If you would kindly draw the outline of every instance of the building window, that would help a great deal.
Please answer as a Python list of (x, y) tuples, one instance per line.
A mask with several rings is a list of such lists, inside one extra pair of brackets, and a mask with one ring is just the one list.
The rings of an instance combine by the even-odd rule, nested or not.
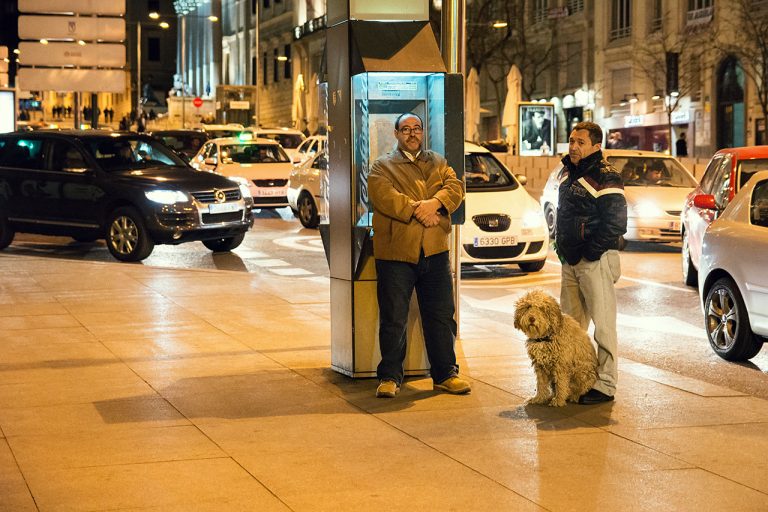
[(582, 45), (580, 41), (566, 44), (566, 57), (567, 61), (566, 72), (566, 87), (579, 87), (583, 84), (582, 75), (582, 58), (581, 51)]
[(689, 27), (707, 24), (712, 20), (714, 12), (714, 0), (688, 0), (688, 10), (686, 14), (686, 26)]
[(160, 39), (156, 37), (150, 37), (147, 39), (148, 47), (148, 55), (147, 57), (149, 61), (157, 62), (161, 60), (160, 45)]
[(270, 6), (270, 0), (263, 0), (263, 5), (264, 9), (268, 9)]
[(544, 21), (547, 19), (548, 9), (548, 0), (534, 0), (532, 5), (533, 9), (532, 16), (534, 23), (539, 23)]
[(649, 26), (649, 33), (655, 33), (661, 31), (663, 26), (663, 15), (662, 0), (653, 0), (652, 2), (650, 11), (651, 15)]
[(251, 58), (251, 68), (252, 72), (251, 83), (255, 85), (258, 85), (257, 69), (257, 60), (255, 56)]
[(148, 0), (147, 3), (147, 8), (148, 12), (159, 12), (160, 10), (160, 1), (158, 0)]
[(611, 7), (611, 26), (609, 36), (609, 41), (613, 41), (631, 36), (631, 0), (612, 0)]
[(578, 13), (584, 11), (584, 0), (568, 0), (567, 5), (569, 15)]
[(263, 80), (263, 85), (267, 86), (268, 82), (268, 63), (267, 52), (263, 52), (263, 58), (262, 56), (263, 62), (263, 74), (262, 72)]
[(284, 61), (284, 78), (288, 79), (292, 79), (291, 50), (291, 45), (287, 43), (284, 47), (284, 56), (288, 59)]
[(258, 0), (251, 0), (251, 11), (254, 15), (257, 11), (258, 7)]
[(277, 83), (279, 80), (279, 69), (278, 50), (276, 47), (273, 51), (273, 82)]

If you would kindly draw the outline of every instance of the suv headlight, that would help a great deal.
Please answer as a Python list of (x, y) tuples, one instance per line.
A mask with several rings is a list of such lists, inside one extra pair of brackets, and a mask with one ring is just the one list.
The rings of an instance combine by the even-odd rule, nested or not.
[(252, 197), (249, 187), (249, 181), (244, 178), (240, 177), (229, 177), (230, 180), (238, 184), (241, 194), (244, 199)]
[(155, 190), (145, 191), (145, 196), (151, 201), (156, 203), (169, 205), (176, 203), (189, 202), (190, 200), (189, 196), (184, 192), (176, 190), (171, 190), (157, 189)]

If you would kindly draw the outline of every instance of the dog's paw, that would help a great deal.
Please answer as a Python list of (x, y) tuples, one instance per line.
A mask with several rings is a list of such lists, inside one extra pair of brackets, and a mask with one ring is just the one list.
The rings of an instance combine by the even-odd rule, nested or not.
[(546, 404), (550, 402), (550, 398), (545, 396), (538, 396), (538, 395), (528, 399), (525, 404), (536, 405), (542, 405)]
[(549, 401), (547, 405), (551, 406), (552, 407), (562, 407), (566, 405), (566, 401), (564, 400), (559, 400), (554, 398)]

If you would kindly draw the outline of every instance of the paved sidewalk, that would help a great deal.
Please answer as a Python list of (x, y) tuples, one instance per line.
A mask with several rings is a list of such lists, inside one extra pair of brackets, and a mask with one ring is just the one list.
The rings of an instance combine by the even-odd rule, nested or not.
[(134, 265), (0, 255), (0, 510), (150, 510), (165, 511), (280, 510), (635, 511), (768, 511), (768, 402), (622, 359), (617, 401), (599, 406), (569, 405), (561, 409), (523, 405), (535, 386), (533, 374), (510, 316), (490, 322), (462, 312), (462, 339), (458, 348), (462, 373), (473, 382), (471, 396), (453, 396), (432, 392), (429, 379), (408, 380), (397, 399), (374, 399), (375, 380), (351, 380), (330, 370), (329, 296), (327, 282), (240, 272), (167, 270)]

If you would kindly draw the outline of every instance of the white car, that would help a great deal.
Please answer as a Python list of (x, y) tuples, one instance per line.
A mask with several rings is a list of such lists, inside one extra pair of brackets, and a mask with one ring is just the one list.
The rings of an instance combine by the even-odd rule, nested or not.
[[(696, 180), (675, 157), (655, 152), (634, 150), (603, 150), (604, 157), (620, 171), (624, 180), (624, 190), (627, 203), (627, 232), (624, 236), (624, 240), (655, 242), (676, 242), (681, 240), (681, 211), (687, 196), (696, 186)], [(563, 166), (559, 163), (551, 173), (539, 201), (544, 212), (551, 237), (555, 235), (559, 183), (558, 175)], [(652, 181), (645, 180), (654, 169), (660, 170), (659, 178)]]
[(242, 133), (245, 129), (243, 125), (238, 123), (230, 123), (228, 124), (202, 124), (202, 129), (207, 135), (209, 139), (229, 137), (236, 137)]
[(252, 139), (242, 136), (238, 138), (220, 138), (207, 141), (191, 161), (190, 165), (199, 170), (210, 171), (230, 177), (240, 177), (246, 179), (254, 202), (254, 208), (274, 208), (287, 206), (287, 184), (291, 169), (291, 162), (277, 141), (266, 139)]
[[(461, 228), (462, 246), (461, 262), (465, 264), (517, 264), (523, 270), (529, 272), (538, 271), (544, 266), (548, 251), (546, 223), (536, 200), (527, 193), (520, 181), (523, 177), (516, 177), (486, 149), (471, 143), (465, 143), (465, 177), (467, 189), (465, 216), (465, 223)], [(303, 164), (295, 164), (289, 181), (288, 194), (289, 203), (305, 227), (316, 227), (325, 211), (323, 189), (327, 184), (327, 158), (324, 152), (316, 155)]]
[(548, 251), (548, 240), (546, 223), (538, 203), (523, 187), (525, 176), (514, 176), (489, 150), (466, 141), (465, 146), (465, 179), (467, 192), (466, 197), (465, 222), (461, 229), (462, 254), (461, 259), (462, 264), (517, 264), (523, 271), (534, 272), (543, 269)]
[(301, 131), (290, 128), (263, 128), (249, 127), (246, 133), (252, 133), (254, 138), (262, 138), (274, 140), (280, 144), (292, 163), (297, 153), (297, 149), (306, 137)]
[(327, 135), (314, 135), (313, 136), (307, 137), (298, 147), (292, 159), (293, 163), (298, 164), (306, 162), (319, 153), (324, 151), (327, 141)]
[(293, 212), (299, 219), (302, 225), (307, 228), (317, 228), (327, 209), (324, 198), (328, 195), (323, 193), (328, 184), (328, 160), (326, 151), (319, 151), (303, 162), (295, 164), (289, 178), (287, 193), (288, 202)]
[(768, 171), (761, 171), (754, 174), (734, 197), (722, 213), (707, 229), (704, 235), (698, 277), (698, 284), (704, 315), (705, 327), (710, 345), (719, 356), (727, 360), (740, 361), (751, 359), (760, 351), (764, 342), (768, 340), (768, 273), (765, 269), (768, 265)]

